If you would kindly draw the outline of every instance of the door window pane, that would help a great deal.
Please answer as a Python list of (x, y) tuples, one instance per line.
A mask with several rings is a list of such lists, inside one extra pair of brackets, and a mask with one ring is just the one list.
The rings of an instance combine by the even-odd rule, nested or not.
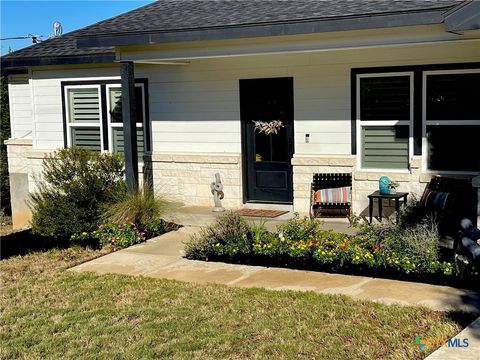
[(270, 161), (277, 162), (288, 162), (288, 148), (287, 129), (284, 127), (278, 130), (277, 134), (270, 134), (260, 133), (257, 131), (255, 131), (255, 152), (256, 162), (266, 162)]

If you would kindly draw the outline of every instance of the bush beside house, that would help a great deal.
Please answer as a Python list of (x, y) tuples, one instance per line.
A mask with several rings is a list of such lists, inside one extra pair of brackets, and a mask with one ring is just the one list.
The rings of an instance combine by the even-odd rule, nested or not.
[(161, 219), (169, 207), (169, 202), (147, 188), (132, 194), (127, 193), (124, 177), (124, 163), (120, 155), (116, 154), (94, 152), (83, 148), (74, 147), (56, 151), (45, 158), (43, 162), (43, 170), (38, 182), (38, 189), (31, 197), (32, 219), (32, 230), (36, 234), (57, 240), (70, 240), (75, 243), (111, 246), (113, 250), (133, 245), (172, 229), (172, 225)]
[(31, 195), (32, 219), (32, 232), (45, 236), (59, 238), (68, 238), (74, 234), (94, 230), (99, 224), (103, 207), (112, 203), (125, 192), (123, 161), (119, 155), (93, 152), (82, 148), (74, 147), (66, 149), (62, 149), (47, 155), (43, 162), (43, 170), (40, 178), (37, 182), (37, 191)]

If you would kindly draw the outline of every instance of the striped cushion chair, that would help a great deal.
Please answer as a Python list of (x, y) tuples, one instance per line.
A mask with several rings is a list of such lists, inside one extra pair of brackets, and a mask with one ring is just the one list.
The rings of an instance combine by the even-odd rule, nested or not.
[(315, 216), (319, 215), (326, 216), (349, 216), (351, 212), (352, 173), (319, 173), (313, 175), (313, 179), (311, 187), (311, 198), (310, 215)]

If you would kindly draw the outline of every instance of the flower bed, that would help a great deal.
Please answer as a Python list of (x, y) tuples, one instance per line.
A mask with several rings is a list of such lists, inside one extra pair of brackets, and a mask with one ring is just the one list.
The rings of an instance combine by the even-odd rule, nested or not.
[(177, 224), (166, 221), (160, 218), (148, 225), (138, 225), (133, 222), (117, 224), (110, 222), (101, 225), (95, 230), (91, 232), (84, 232), (72, 235), (70, 239), (73, 244), (92, 245), (96, 247), (108, 247), (113, 251), (135, 245), (157, 236), (159, 236), (165, 233), (180, 228)]
[(414, 226), (406, 227), (387, 225), (356, 224), (358, 231), (356, 235), (350, 236), (330, 230), (321, 230), (321, 220), (296, 217), (279, 226), (276, 232), (269, 232), (263, 223), (248, 223), (234, 213), (226, 213), (213, 225), (202, 229), (199, 235), (191, 237), (185, 248), (187, 258), (210, 261), (221, 261), (257, 265), (284, 267), (392, 278), (456, 285), (468, 283), (472, 286), (474, 278), (478, 281), (478, 271), (473, 268), (468, 268), (468, 273), (454, 262), (453, 255), (447, 256), (438, 251), (438, 234), (434, 225), (425, 220)]

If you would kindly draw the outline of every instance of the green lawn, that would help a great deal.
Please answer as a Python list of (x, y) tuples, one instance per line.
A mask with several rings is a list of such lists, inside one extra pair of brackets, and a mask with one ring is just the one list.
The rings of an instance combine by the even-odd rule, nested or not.
[(243, 289), (211, 285), (203, 286), (179, 282), (116, 275), (100, 276), (67, 272), (65, 268), (99, 255), (94, 250), (68, 249), (32, 254), (0, 261), (1, 290), (0, 295), (0, 359), (22, 358), (26, 359), (47, 358), (119, 358), (137, 359), (169, 357), (180, 358), (319, 358), (323, 359), (386, 358), (423, 358), (428, 352), (420, 350), (410, 343), (417, 337), (446, 337), (455, 335), (470, 319), (464, 316), (436, 312), (420, 308), (391, 306), (355, 301), (343, 296), (324, 296), (312, 293), (281, 292), (258, 289)]

